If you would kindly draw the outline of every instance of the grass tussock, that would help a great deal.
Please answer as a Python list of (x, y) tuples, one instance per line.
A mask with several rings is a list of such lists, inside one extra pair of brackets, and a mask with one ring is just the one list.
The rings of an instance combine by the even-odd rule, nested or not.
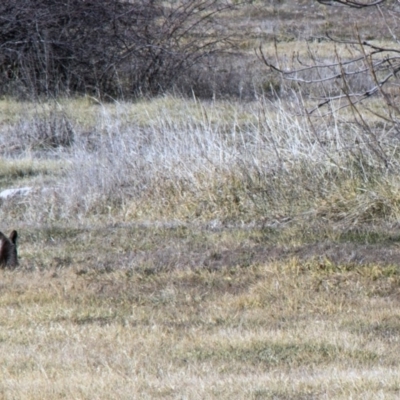
[[(398, 181), (394, 173), (399, 163), (394, 138), (376, 130), (375, 137), (380, 143), (372, 142), (363, 128), (342, 121), (339, 114), (329, 119), (313, 121), (290, 113), (288, 106), (280, 102), (259, 101), (245, 104), (230, 102), (200, 102), (167, 97), (153, 102), (133, 104), (120, 104), (108, 107), (95, 105), (84, 111), (94, 122), (89, 126), (82, 126), (73, 115), (67, 107), (42, 117), (40, 129), (27, 140), (24, 132), (19, 136), (12, 126), (3, 137), (4, 143), (13, 139), (16, 149), (9, 158), (2, 161), (6, 185), (15, 180), (16, 173), (22, 176), (41, 175), (45, 189), (25, 202), (24, 221), (58, 221), (91, 217), (128, 221), (213, 221), (218, 224), (257, 223), (272, 224), (276, 221), (298, 220), (317, 221), (323, 219), (347, 228), (359, 223), (383, 220), (395, 221), (398, 217)], [(46, 177), (46, 168), (60, 171), (56, 178)], [(6, 220), (10, 208), (5, 206), (2, 216)], [(35, 118), (31, 120), (33, 133), (38, 126)], [(20, 179), (21, 184), (30, 179)]]

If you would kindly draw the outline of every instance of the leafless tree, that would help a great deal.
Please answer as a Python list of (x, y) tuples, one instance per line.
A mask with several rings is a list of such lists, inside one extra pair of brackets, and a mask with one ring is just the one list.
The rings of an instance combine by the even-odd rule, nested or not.
[[(260, 47), (259, 53), (264, 63), (274, 71), (280, 74), (286, 80), (304, 84), (316, 84), (323, 85), (329, 83), (335, 83), (340, 89), (340, 93), (335, 96), (330, 94), (321, 100), (313, 111), (336, 100), (346, 99), (354, 104), (374, 95), (381, 94), (391, 108), (400, 111), (395, 103), (390, 100), (385, 88), (396, 81), (400, 68), (400, 40), (397, 36), (397, 27), (386, 26), (391, 34), (393, 46), (382, 46), (363, 39), (362, 33), (356, 31), (353, 39), (339, 39), (334, 37), (327, 31), (326, 38), (332, 42), (332, 57), (328, 60), (322, 60), (315, 55), (310, 47), (309, 56), (306, 61), (297, 57), (298, 68), (290, 68), (282, 67), (267, 58)], [(330, 0), (317, 0), (320, 4), (329, 5), (339, 4), (355, 8), (375, 7), (379, 17), (386, 18), (380, 6), (387, 0), (369, 1)], [(344, 58), (339, 55), (337, 48), (341, 45), (345, 46), (351, 56)], [(400, 18), (400, 11), (392, 8), (387, 12)], [(364, 82), (365, 90), (358, 90), (360, 85), (355, 87), (354, 82), (360, 83), (360, 79)], [(356, 81), (355, 77), (361, 78)]]
[[(318, 98), (311, 107), (311, 102), (307, 100), (306, 115), (310, 118), (314, 115), (325, 115), (335, 112), (344, 107), (349, 107), (353, 116), (353, 120), (365, 133), (365, 141), (384, 168), (389, 167), (391, 155), (381, 147), (382, 137), (398, 140), (400, 136), (400, 108), (397, 97), (400, 93), (400, 27), (398, 23), (400, 16), (400, 8), (398, 3), (384, 0), (316, 0), (320, 5), (349, 7), (348, 12), (360, 15), (362, 9), (368, 9), (375, 12), (374, 21), (379, 17), (386, 31), (386, 37), (384, 43), (366, 39), (355, 23), (353, 36), (348, 38), (338, 37), (333, 33), (327, 32), (325, 39), (332, 44), (330, 57), (320, 57), (313, 49), (312, 44), (309, 44), (307, 57), (294, 56), (290, 62), (281, 62), (278, 44), (274, 61), (259, 47), (259, 55), (263, 62), (273, 71), (281, 76), (283, 82), (290, 82), (289, 87), (314, 88), (314, 94), (318, 92)], [(365, 111), (371, 113), (382, 121), (378, 130), (370, 124), (365, 116)], [(367, 100), (375, 98), (381, 98), (380, 104), (384, 107), (378, 107)]]

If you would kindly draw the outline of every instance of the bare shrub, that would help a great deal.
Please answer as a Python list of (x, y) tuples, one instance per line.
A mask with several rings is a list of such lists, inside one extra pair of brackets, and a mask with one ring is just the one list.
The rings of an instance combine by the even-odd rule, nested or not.
[(189, 0), (179, 1), (137, 0), (133, 1), (113, 0), (90, 1), (26, 0), (19, 2), (5, 0), (0, 3), (0, 93), (6, 94), (18, 90), (20, 94), (56, 96), (62, 93), (89, 93), (101, 97), (116, 97), (158, 93), (172, 87), (177, 78), (205, 60), (211, 54), (222, 51), (224, 47), (224, 37), (220, 35), (213, 16), (231, 6), (227, 2), (218, 0)]
[(70, 147), (74, 141), (74, 130), (72, 125), (66, 116), (63, 113), (51, 112), (49, 114), (41, 117), (36, 116), (31, 124), (32, 128), (29, 132), (25, 131), (22, 139), (24, 143), (31, 148), (35, 149), (39, 148), (46, 149), (54, 149), (60, 147)]
[(71, 147), (75, 139), (75, 132), (74, 127), (70, 120), (65, 113), (54, 110), (43, 112), (43, 110), (35, 112), (34, 116), (25, 115), (21, 120), (3, 130), (0, 142), (0, 153), (7, 155), (33, 151), (36, 152), (44, 152), (53, 151), (57, 149)]

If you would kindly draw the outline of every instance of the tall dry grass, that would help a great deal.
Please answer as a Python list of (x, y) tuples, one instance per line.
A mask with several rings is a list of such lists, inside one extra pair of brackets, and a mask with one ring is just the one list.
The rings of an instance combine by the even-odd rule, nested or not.
[[(202, 102), (174, 97), (166, 97), (153, 101), (134, 104), (94, 105), (82, 103), (46, 106), (31, 116), (25, 116), (4, 127), (0, 145), (4, 156), (1, 167), (5, 178), (3, 187), (31, 184), (36, 188), (31, 197), (6, 201), (0, 211), (3, 221), (20, 219), (26, 222), (70, 221), (85, 218), (137, 221), (174, 220), (207, 222), (212, 221), (216, 224), (267, 223), (284, 220), (303, 220), (309, 223), (330, 222), (347, 228), (355, 224), (396, 220), (398, 216), (399, 195), (397, 135), (372, 118), (368, 129), (348, 118), (345, 111), (313, 119), (299, 113), (303, 105), (300, 95), (292, 95), (291, 101), (270, 101), (262, 98), (250, 103), (222, 102)], [(17, 171), (10, 180), (10, 170)]]

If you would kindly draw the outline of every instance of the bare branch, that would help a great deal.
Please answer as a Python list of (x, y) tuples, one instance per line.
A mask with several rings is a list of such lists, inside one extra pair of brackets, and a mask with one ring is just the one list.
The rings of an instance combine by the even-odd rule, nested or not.
[[(353, 106), (374, 95), (381, 94), (390, 108), (400, 113), (400, 110), (383, 89), (388, 82), (397, 78), (400, 72), (400, 48), (393, 45), (389, 47), (362, 40), (360, 33), (356, 31), (356, 40), (338, 39), (327, 33), (327, 37), (335, 46), (334, 57), (328, 60), (319, 60), (315, 54), (309, 49), (309, 55), (306, 63), (298, 55), (295, 59), (299, 68), (287, 68), (279, 66), (269, 60), (260, 46), (257, 54), (264, 64), (273, 71), (280, 74), (284, 80), (310, 85), (324, 85), (331, 82), (335, 85), (340, 94), (333, 94), (331, 89), (328, 95), (320, 97), (318, 103), (310, 112), (311, 113), (320, 108), (333, 102), (345, 99), (348, 105)], [(357, 51), (357, 53), (352, 52), (350, 57), (342, 59), (336, 49), (336, 45)], [(350, 80), (354, 78), (363, 80), (362, 90), (356, 88)], [(376, 2), (364, 3), (363, 6), (376, 5)], [(337, 1), (343, 4), (350, 5), (348, 1)], [(380, 15), (382, 11), (378, 8)], [(340, 104), (339, 109), (344, 106)], [(361, 2), (356, 2), (359, 6)]]
[(363, 8), (367, 7), (376, 6), (385, 2), (387, 0), (380, 0), (366, 1), (360, 2), (362, 1), (344, 0), (316, 0), (321, 4), (331, 6), (335, 4), (335, 3), (355, 8)]

